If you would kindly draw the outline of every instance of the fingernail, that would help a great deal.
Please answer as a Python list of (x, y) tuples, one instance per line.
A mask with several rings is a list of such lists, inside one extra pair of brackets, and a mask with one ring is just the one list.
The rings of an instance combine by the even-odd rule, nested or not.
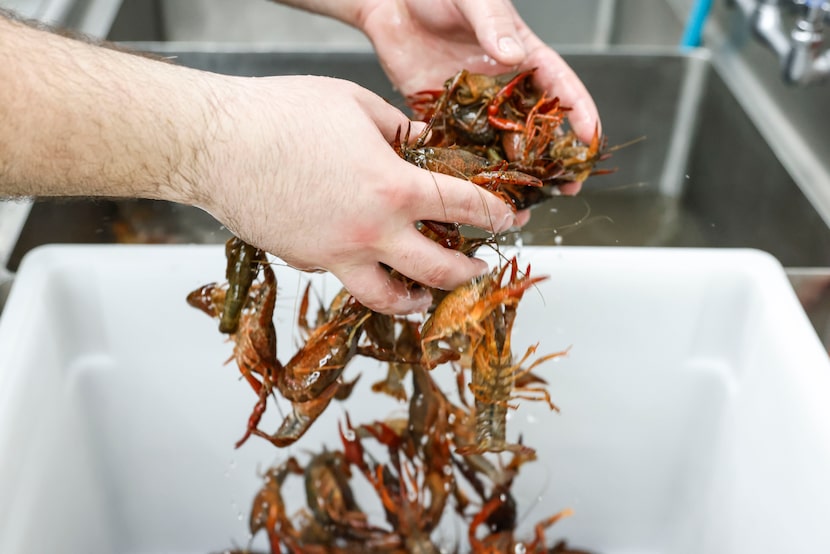
[(525, 54), (524, 50), (516, 39), (512, 37), (507, 36), (505, 37), (501, 37), (498, 42), (498, 48), (505, 56), (516, 57), (524, 56)]

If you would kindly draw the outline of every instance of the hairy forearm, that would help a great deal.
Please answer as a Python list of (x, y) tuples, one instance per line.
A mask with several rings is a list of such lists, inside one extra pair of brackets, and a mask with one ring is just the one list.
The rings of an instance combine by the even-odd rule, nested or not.
[(206, 88), (203, 75), (195, 71), (92, 45), (31, 27), (0, 15), (0, 138), (0, 197), (19, 196), (120, 196), (158, 198), (182, 201), (192, 196), (191, 176), (199, 154), (207, 111), (193, 91)]

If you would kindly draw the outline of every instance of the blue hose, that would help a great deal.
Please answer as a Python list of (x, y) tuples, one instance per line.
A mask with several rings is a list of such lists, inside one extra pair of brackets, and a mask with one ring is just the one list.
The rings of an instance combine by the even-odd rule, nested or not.
[(709, 13), (712, 4), (712, 0), (696, 0), (692, 8), (681, 39), (680, 47), (684, 49), (697, 47), (701, 45), (701, 39), (704, 25)]

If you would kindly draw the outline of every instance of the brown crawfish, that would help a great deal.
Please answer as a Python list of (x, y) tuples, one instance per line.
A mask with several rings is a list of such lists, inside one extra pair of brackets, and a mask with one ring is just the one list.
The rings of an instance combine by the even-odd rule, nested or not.
[[(276, 357), (276, 335), (273, 322), (273, 317), (276, 298), (276, 278), (270, 266), (263, 265), (264, 281), (253, 285), (246, 294), (246, 301), (241, 310), (235, 331), (230, 335), (234, 345), (233, 354), (229, 360), (235, 360), (240, 372), (256, 393), (261, 396), (264, 390), (266, 395), (271, 391), (271, 379), (278, 364)], [(214, 284), (206, 285), (195, 290), (188, 295), (186, 302), (213, 317), (220, 317), (227, 297), (227, 288)]]
[(484, 538), (479, 538), (476, 532), (478, 527), (487, 522), (492, 514), (501, 507), (502, 499), (496, 496), (486, 503), (479, 513), (475, 515), (468, 529), (468, 535), (471, 554), (502, 554), (508, 552), (525, 552), (529, 554), (548, 554), (545, 538), (545, 530), (563, 518), (572, 515), (571, 509), (566, 509), (537, 523), (534, 528), (534, 539), (529, 542), (521, 541), (516, 539), (513, 528), (487, 533)]
[(303, 470), (296, 458), (292, 457), (283, 463), (268, 470), (265, 475), (265, 483), (254, 499), (249, 521), (249, 528), (252, 536), (264, 529), (267, 533), (272, 554), (278, 554), (282, 552), (281, 544), (286, 544), (292, 552), (298, 551), (299, 547), (297, 542), (298, 532), (291, 520), (286, 509), (282, 494), (282, 487), (285, 480), (290, 474), (303, 475)]
[[(525, 370), (521, 366), (535, 350), (535, 346), (530, 348), (518, 364), (514, 364), (511, 343), (512, 330), (519, 302), (527, 288), (545, 278), (534, 278), (530, 276), (530, 265), (522, 277), (518, 275), (517, 259), (513, 259), (501, 269), (497, 282), (499, 286), (507, 269), (511, 270), (508, 283), (503, 287), (513, 291), (481, 320), (482, 332), (472, 346), (470, 389), (475, 399), (475, 443), (458, 447), (457, 452), (464, 455), (489, 451), (496, 452), (505, 450), (518, 451), (528, 451), (530, 447), (506, 443), (506, 428), (507, 410), (512, 407), (510, 400), (517, 397), (536, 400), (545, 399), (551, 409), (555, 409), (545, 388), (538, 386), (539, 378), (527, 379), (533, 369), (543, 362), (563, 354), (558, 352), (540, 358)], [(521, 379), (524, 395), (514, 395), (514, 388)]]
[(508, 267), (516, 268), (515, 258), (510, 263), (487, 274), (458, 287), (445, 296), (422, 326), (422, 338), (423, 362), (426, 367), (433, 368), (444, 353), (438, 346), (440, 341), (448, 342), (451, 348), (471, 356), (474, 348), (484, 335), (485, 329), (483, 323), (488, 316), (501, 305), (513, 301), (517, 302), (528, 288), (547, 277), (536, 277), (532, 278), (528, 275), (520, 279), (515, 279), (515, 272), (508, 283), (502, 286), (501, 282)]
[(249, 244), (234, 236), (226, 242), (226, 278), (229, 283), (220, 316), (219, 330), (223, 333), (232, 333), (236, 331), (243, 308), (247, 300), (250, 288), (259, 273), (260, 265), (267, 263), (265, 252)]
[[(269, 434), (260, 430), (258, 426), (266, 407), (267, 398), (271, 391), (263, 388), (258, 402), (249, 420), (246, 436), (253, 434), (264, 438), (279, 447), (287, 446), (300, 438), (327, 407), (333, 398), (348, 396), (354, 383), (344, 383), (341, 378), (342, 372), (356, 352), (362, 326), (371, 312), (351, 297), (342, 294), (337, 296), (328, 313), (329, 319), (311, 330), (305, 343), (286, 365), (276, 364), (270, 383), (291, 403), (291, 410), (275, 433)], [(307, 315), (302, 309), (299, 318), (302, 324)], [(308, 288), (302, 305), (307, 308)]]

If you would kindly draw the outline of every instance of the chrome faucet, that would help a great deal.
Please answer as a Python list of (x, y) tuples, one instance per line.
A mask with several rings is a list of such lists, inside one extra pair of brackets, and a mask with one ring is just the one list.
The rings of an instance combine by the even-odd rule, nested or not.
[[(731, 0), (732, 4), (738, 7), (748, 20), (754, 35), (777, 55), (781, 67), (783, 79), (788, 83), (796, 85), (806, 85), (819, 82), (830, 77), (830, 49), (823, 49), (823, 28), (825, 21), (830, 22), (830, 0)], [(789, 33), (785, 29), (784, 18), (782, 12), (786, 9), (799, 12), (795, 25)]]

